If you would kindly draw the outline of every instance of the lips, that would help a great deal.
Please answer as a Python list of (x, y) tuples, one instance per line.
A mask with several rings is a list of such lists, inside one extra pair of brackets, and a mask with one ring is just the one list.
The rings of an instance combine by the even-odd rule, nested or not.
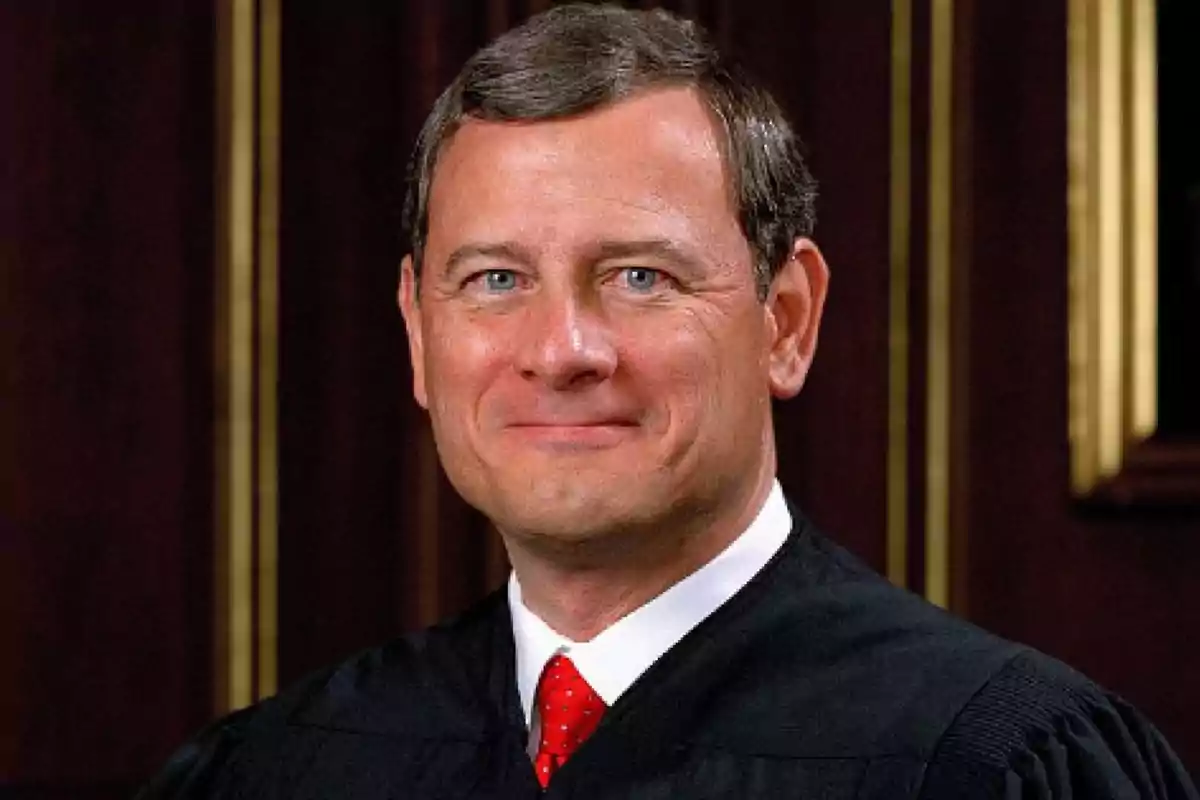
[(637, 423), (631, 420), (622, 418), (612, 419), (562, 419), (522, 421), (510, 423), (508, 427), (517, 428), (582, 428), (605, 427), (634, 427)]
[(602, 427), (631, 427), (639, 424), (638, 415), (621, 409), (593, 407), (589, 409), (548, 408), (541, 404), (536, 404), (529, 408), (519, 410), (515, 409), (502, 417), (503, 427), (520, 428), (579, 428)]
[(627, 418), (569, 418), (525, 420), (507, 426), (508, 433), (527, 445), (542, 449), (549, 448), (553, 451), (588, 451), (613, 447), (629, 440), (638, 426)]

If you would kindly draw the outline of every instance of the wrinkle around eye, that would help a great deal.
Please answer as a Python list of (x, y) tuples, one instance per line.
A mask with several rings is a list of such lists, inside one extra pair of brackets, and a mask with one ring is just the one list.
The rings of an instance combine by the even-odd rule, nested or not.
[[(678, 291), (681, 287), (678, 280), (663, 269), (636, 265), (617, 268), (612, 272), (613, 280), (620, 288), (633, 294), (648, 297), (653, 297), (669, 291)], [(631, 271), (642, 271), (650, 273), (655, 276), (654, 282), (651, 286), (643, 288), (636, 287), (629, 284), (628, 277)]]
[[(478, 270), (465, 277), (461, 282), (459, 287), (461, 291), (470, 294), (475, 294), (492, 297), (498, 297), (508, 295), (519, 290), (528, 288), (529, 282), (528, 278), (515, 269), (498, 267)], [(499, 275), (510, 276), (513, 282), (511, 286), (500, 288), (489, 286), (488, 278)]]

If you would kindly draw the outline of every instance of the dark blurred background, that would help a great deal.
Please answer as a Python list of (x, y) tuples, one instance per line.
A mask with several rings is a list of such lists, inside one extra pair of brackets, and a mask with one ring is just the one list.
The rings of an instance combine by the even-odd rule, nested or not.
[[(550, 3), (528, 0), (254, 3), (244, 6), (261, 27), (264, 9), (278, 12), (279, 80), (257, 95), (258, 111), (278, 101), (278, 183), (257, 222), (259, 287), (249, 302), (263, 308), (261, 279), (277, 267), (278, 320), (247, 357), (271, 362), (249, 438), (262, 455), (254, 508), (277, 508), (277, 527), (259, 513), (252, 536), (278, 547), (253, 550), (250, 595), (231, 594), (228, 555), (228, 304), (228, 185), (230, 20), (241, 0), (16, 1), (0, 3), (0, 797), (124, 798), (189, 734), (231, 704), (229, 637), (266, 642), (250, 661), (255, 696), (321, 665), (462, 608), (504, 579), (502, 552), (480, 516), (462, 505), (440, 475), (425, 421), (410, 398), (406, 342), (393, 297), (402, 247), (397, 224), (406, 159), (428, 107), (475, 47)], [(1072, 497), (1068, 429), (1068, 0), (958, 0), (950, 30), (952, 291), (949, 428), (950, 607), (981, 625), (1059, 656), (1139, 705), (1165, 731), (1193, 770), (1200, 764), (1200, 479), (1175, 471), (1171, 490), (1121, 504)], [(888, 456), (902, 479), (892, 510), (892, 577), (925, 592), (927, 425), (929, 150), (940, 141), (929, 119), (934, 20), (945, 0), (681, 0), (660, 4), (699, 19), (771, 87), (797, 123), (821, 186), (819, 239), (834, 273), (817, 366), (802, 396), (777, 408), (784, 486), (812, 518), (882, 571), (889, 568)], [(1168, 418), (1183, 433), (1200, 431), (1193, 384), (1200, 299), (1200, 175), (1183, 114), (1164, 115), (1163, 157), (1176, 159), (1164, 185), (1164, 248), (1174, 288), (1165, 294)], [(889, 360), (906, 354), (909, 385), (889, 407)], [(1197, 58), (1176, 40), (1171, 74), (1197, 74)], [(892, 284), (899, 263), (909, 268), (898, 319)], [(911, 11), (911, 32), (895, 39), (895, 9)], [(894, 104), (895, 70), (905, 70), (910, 89)], [(1163, 92), (1188, 92), (1189, 81), (1163, 79)], [(250, 602), (249, 630), (229, 621)], [(895, 212), (908, 239), (895, 245)]]

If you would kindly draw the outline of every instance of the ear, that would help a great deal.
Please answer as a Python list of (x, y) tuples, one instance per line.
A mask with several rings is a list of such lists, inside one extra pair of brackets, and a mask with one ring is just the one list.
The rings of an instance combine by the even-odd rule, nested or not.
[(819, 328), (829, 281), (829, 270), (818, 248), (808, 238), (798, 238), (794, 243), (790, 256), (773, 280), (766, 303), (771, 339), (768, 360), (769, 380), (773, 396), (781, 399), (793, 398), (801, 390), (815, 355)]
[(413, 392), (416, 402), (423, 408), (428, 409), (428, 400), (425, 381), (425, 365), (418, 283), (411, 255), (407, 255), (402, 261), (398, 293), (398, 304), (404, 320), (408, 337), (413, 376)]

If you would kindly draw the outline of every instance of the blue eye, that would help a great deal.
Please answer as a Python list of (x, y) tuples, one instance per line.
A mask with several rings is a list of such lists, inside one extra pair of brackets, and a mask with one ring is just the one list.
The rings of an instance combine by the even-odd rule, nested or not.
[(626, 284), (630, 289), (640, 292), (647, 292), (653, 290), (659, 282), (661, 274), (658, 270), (639, 267), (631, 267), (623, 270)]
[(486, 290), (490, 292), (501, 293), (510, 291), (516, 288), (517, 282), (517, 276), (515, 272), (511, 270), (497, 269), (485, 270), (481, 275)]

